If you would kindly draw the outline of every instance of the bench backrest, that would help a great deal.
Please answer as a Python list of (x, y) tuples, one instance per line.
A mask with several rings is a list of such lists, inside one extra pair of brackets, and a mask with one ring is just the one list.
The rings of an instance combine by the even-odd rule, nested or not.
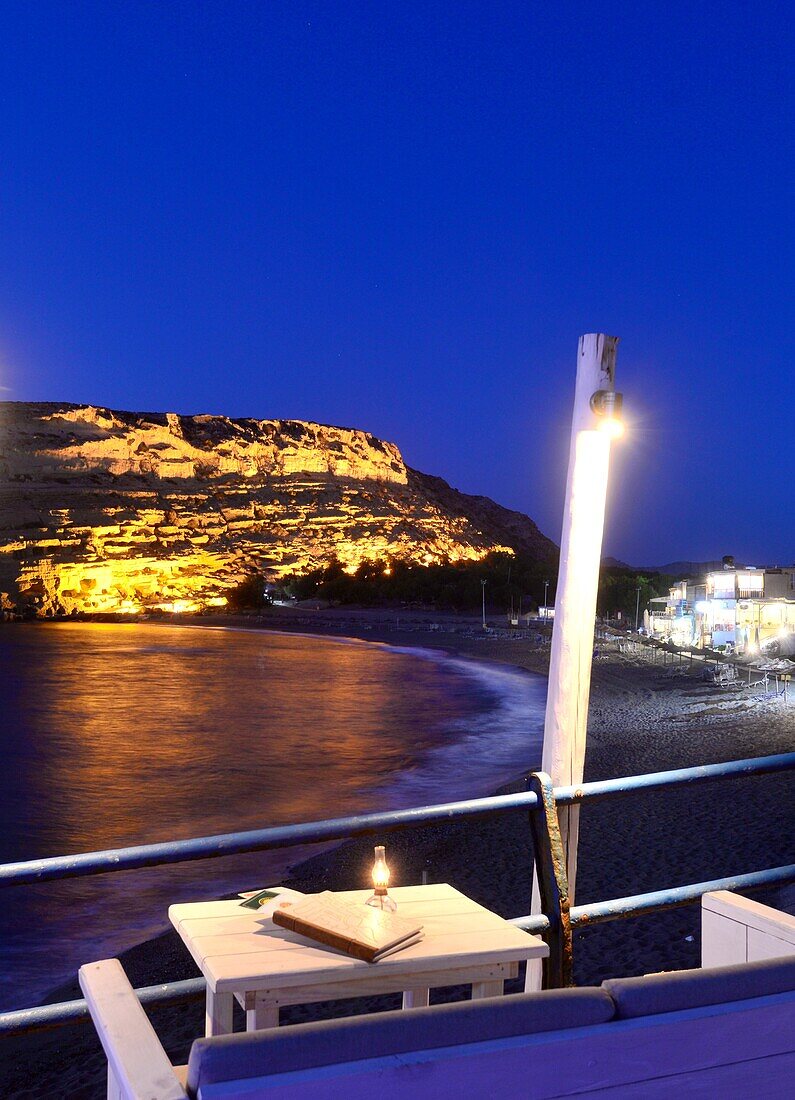
[(595, 988), (557, 990), (477, 1002), (467, 1002), (410, 1011), (387, 1012), (252, 1033), (197, 1040), (191, 1049), (187, 1087), (195, 1094), (208, 1085), (239, 1078), (287, 1073), (298, 1068), (307, 1070), (387, 1056), (398, 1056), (418, 1050), (433, 1051), (459, 1044), (477, 1043), (484, 1038), (503, 1039), (607, 1022), (615, 1015), (612, 999), (603, 989)]
[(669, 1095), (672, 1082), (689, 1087), (696, 1078), (708, 1089), (721, 1089), (726, 1073), (734, 1081), (753, 1080), (764, 1060), (766, 1096), (789, 1096), (795, 1064), (795, 959), (708, 971), (692, 971), (605, 983), (607, 988), (562, 990), (304, 1025), (266, 1032), (197, 1041), (190, 1055), (188, 1091), (204, 1100), (222, 1096), (284, 1098), (300, 1095), (303, 1100), (344, 1095), (346, 1100), (410, 1092), (413, 1099), (446, 1095), (519, 1095), (537, 1098), (637, 1086), (644, 1096)]
[(702, 967), (708, 968), (722, 966), (732, 963), (749, 962), (795, 955), (795, 916), (770, 907), (732, 892), (715, 890), (702, 896)]

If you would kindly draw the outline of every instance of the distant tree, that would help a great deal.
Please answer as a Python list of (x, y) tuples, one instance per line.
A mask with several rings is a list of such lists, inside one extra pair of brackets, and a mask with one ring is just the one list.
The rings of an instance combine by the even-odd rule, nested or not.
[(234, 611), (261, 609), (265, 604), (271, 602), (266, 598), (265, 587), (265, 579), (261, 573), (252, 573), (233, 588), (227, 591), (226, 596), (228, 609)]
[(297, 599), (322, 599), (335, 603), (371, 606), (408, 604), (458, 611), (475, 611), (481, 607), (482, 591), (481, 581), (486, 580), (487, 608), (504, 612), (512, 605), (517, 609), (522, 598), (524, 611), (542, 600), (545, 580), (553, 581), (557, 570), (554, 562), (541, 562), (495, 551), (479, 561), (453, 563), (446, 559), (426, 566), (400, 559), (367, 560), (361, 563), (354, 574), (348, 574), (339, 562), (286, 578), (283, 583), (286, 590)]
[[(622, 617), (634, 625), (635, 615), (638, 606), (641, 625), (643, 613), (652, 597), (667, 595), (670, 588), (674, 583), (674, 578), (658, 573), (640, 574), (632, 570), (615, 567), (603, 568), (600, 576), (597, 605), (598, 614), (608, 617), (613, 617), (621, 610)], [(638, 589), (641, 595), (638, 601)]]

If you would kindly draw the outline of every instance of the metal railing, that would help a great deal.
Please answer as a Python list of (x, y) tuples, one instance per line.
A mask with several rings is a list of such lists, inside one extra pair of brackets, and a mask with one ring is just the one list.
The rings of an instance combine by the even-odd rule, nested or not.
[[(557, 807), (629, 795), (641, 791), (795, 770), (795, 752), (554, 788), (548, 775), (532, 773), (525, 792), (270, 828), (34, 860), (0, 865), (0, 886), (16, 886), (238, 854), (396, 831), (436, 822), (478, 817), (519, 809), (528, 810), (542, 905), (542, 914), (515, 917), (511, 923), (545, 937), (550, 947), (550, 959), (545, 961), (545, 985), (571, 984), (571, 929), (688, 905), (710, 890), (759, 888), (795, 881), (795, 864), (694, 884), (569, 908), (567, 884), (557, 821)], [(0, 1013), (0, 1035), (27, 1032), (89, 1018), (84, 999)], [(203, 997), (204, 979), (192, 979), (136, 989), (142, 1004), (159, 1005)]]

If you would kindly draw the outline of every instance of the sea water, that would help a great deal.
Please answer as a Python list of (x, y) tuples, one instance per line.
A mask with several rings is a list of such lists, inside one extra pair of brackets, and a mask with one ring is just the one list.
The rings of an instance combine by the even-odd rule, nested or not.
[[(539, 764), (546, 680), (516, 670), (449, 657), (438, 651), (297, 635), (146, 624), (33, 624), (0, 627), (0, 698), (3, 796), (0, 800), (0, 863), (219, 833), (476, 796)], [(307, 850), (288, 849), (2, 890), (0, 906), (0, 1010), (29, 1006), (55, 985), (72, 977), (80, 963), (116, 954), (167, 926), (167, 905), (275, 882)]]

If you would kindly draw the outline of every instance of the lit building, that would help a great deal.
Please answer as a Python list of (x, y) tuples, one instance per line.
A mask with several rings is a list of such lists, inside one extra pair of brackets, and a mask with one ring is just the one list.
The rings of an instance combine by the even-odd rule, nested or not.
[(678, 645), (715, 648), (729, 647), (739, 652), (752, 652), (773, 639), (795, 634), (795, 569), (761, 569), (746, 567), (725, 569), (708, 573), (701, 582), (681, 581), (670, 589), (668, 597), (652, 598), (649, 613), (649, 630), (652, 635)]

